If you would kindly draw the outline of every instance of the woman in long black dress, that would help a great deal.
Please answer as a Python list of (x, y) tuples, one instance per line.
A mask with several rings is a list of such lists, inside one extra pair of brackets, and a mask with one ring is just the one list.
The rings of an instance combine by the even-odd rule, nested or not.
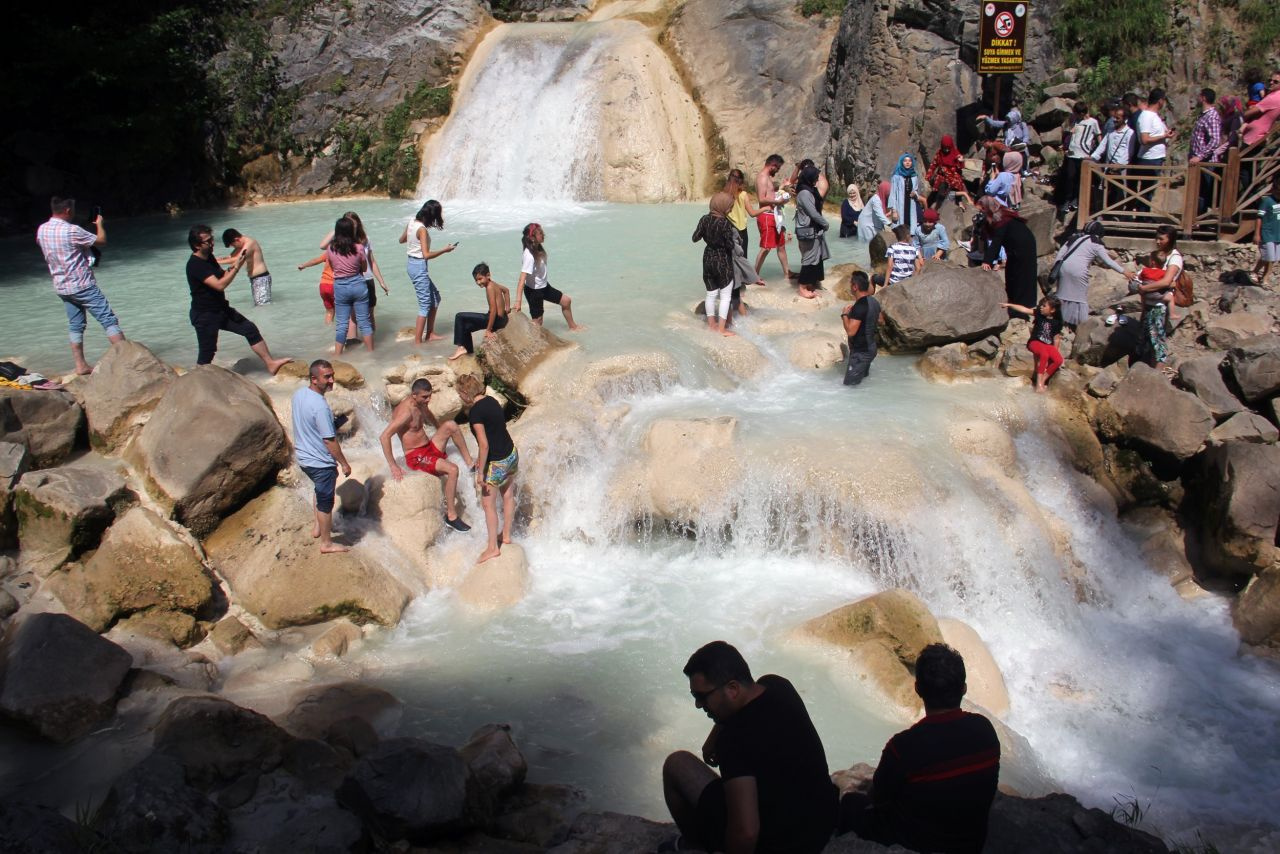
[[(985, 226), (989, 240), (984, 260), (983, 268), (990, 271), (999, 259), (1001, 248), (1006, 253), (1005, 280), (1007, 302), (1027, 306), (1036, 305), (1037, 283), (1037, 247), (1035, 237), (1022, 217), (990, 196), (985, 196), (978, 202), (985, 215)], [(1010, 317), (1016, 313), (1010, 309)]]

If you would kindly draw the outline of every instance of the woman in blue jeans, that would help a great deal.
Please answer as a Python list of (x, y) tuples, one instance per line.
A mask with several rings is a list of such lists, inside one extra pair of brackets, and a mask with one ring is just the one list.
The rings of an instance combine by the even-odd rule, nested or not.
[(335, 333), (335, 355), (341, 355), (347, 342), (348, 320), (354, 311), (357, 330), (367, 350), (374, 351), (373, 330), (370, 317), (368, 289), (363, 275), (369, 264), (364, 247), (356, 240), (356, 225), (344, 216), (335, 223), (333, 239), (324, 253), (334, 273)]
[(414, 287), (418, 305), (418, 311), (414, 339), (415, 345), (444, 339), (434, 332), (435, 320), (442, 297), (428, 274), (428, 261), (454, 250), (458, 244), (450, 244), (439, 250), (431, 252), (428, 228), (443, 228), (442, 206), (436, 199), (426, 201), (399, 238), (399, 242), (407, 245), (407, 273)]

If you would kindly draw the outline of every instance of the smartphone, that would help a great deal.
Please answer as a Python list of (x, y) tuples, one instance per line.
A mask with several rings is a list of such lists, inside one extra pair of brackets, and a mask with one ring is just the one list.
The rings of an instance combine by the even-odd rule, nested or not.
[(102, 206), (94, 206), (94, 213), (95, 219), (102, 216)]

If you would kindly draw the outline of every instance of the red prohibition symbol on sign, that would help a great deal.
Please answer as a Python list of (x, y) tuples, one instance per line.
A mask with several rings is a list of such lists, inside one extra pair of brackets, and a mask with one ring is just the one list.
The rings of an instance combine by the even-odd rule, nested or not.
[(996, 17), (994, 23), (994, 28), (996, 35), (1002, 38), (1008, 37), (1014, 31), (1014, 18), (1012, 14), (1006, 11), (1001, 11)]

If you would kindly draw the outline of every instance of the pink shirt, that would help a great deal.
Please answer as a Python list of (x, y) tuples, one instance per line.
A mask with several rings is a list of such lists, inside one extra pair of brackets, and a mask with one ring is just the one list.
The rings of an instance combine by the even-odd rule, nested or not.
[(44, 256), (51, 275), (55, 292), (61, 295), (68, 295), (80, 292), (97, 284), (89, 263), (89, 250), (96, 241), (96, 235), (60, 218), (53, 217), (38, 228), (36, 238)]
[(366, 251), (364, 245), (356, 244), (356, 252), (351, 255), (342, 255), (335, 252), (332, 247), (326, 250), (326, 256), (332, 269), (334, 278), (339, 279), (362, 275), (361, 260), (365, 257)]
[(1258, 103), (1257, 107), (1262, 110), (1262, 115), (1245, 125), (1242, 136), (1243, 144), (1248, 146), (1267, 136), (1280, 113), (1280, 91), (1269, 94)]

